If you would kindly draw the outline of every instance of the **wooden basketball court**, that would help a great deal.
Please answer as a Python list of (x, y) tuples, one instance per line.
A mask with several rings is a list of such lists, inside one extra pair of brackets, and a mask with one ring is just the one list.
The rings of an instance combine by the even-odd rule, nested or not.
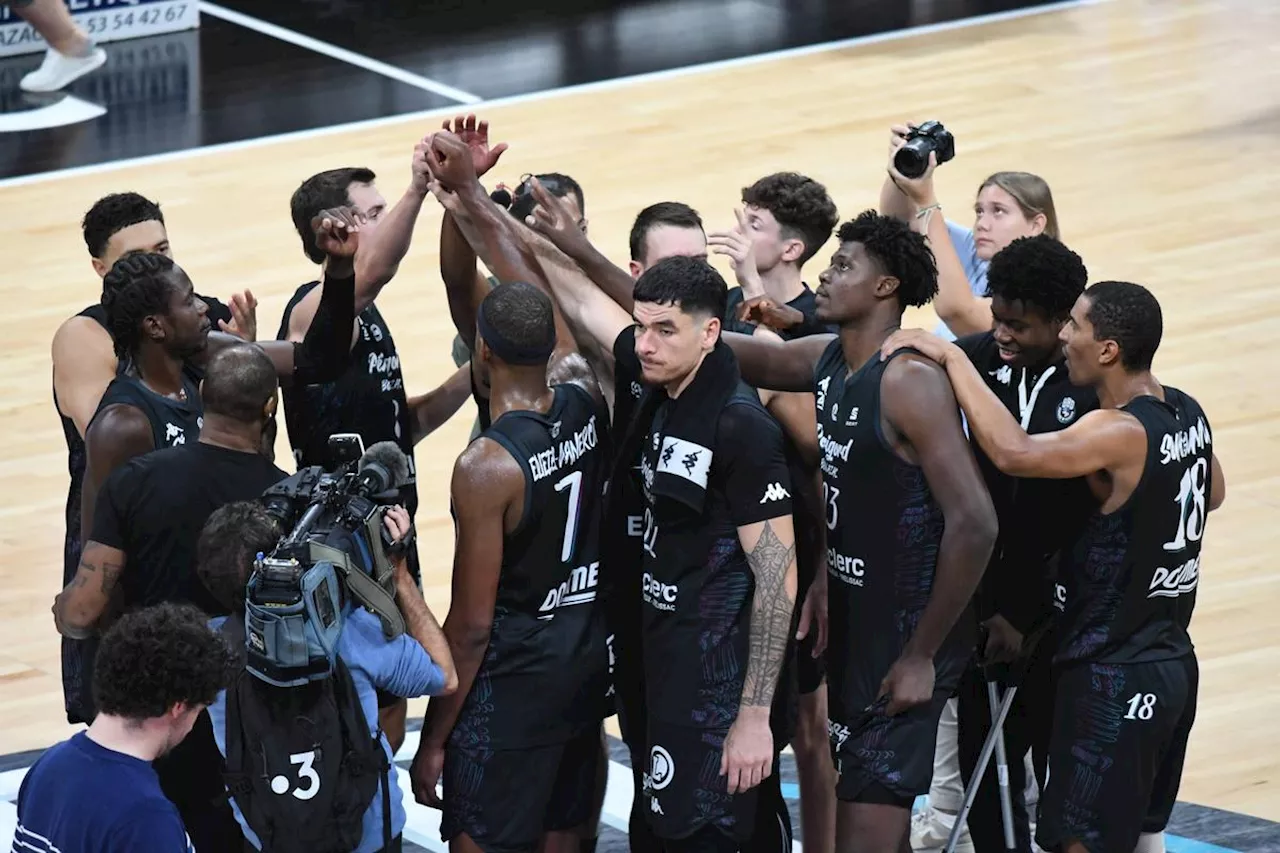
[[(655, 200), (680, 199), (698, 208), (711, 230), (729, 226), (740, 188), (772, 170), (796, 169), (826, 182), (846, 219), (877, 202), (890, 123), (938, 118), (955, 131), (959, 155), (938, 171), (939, 194), (948, 217), (969, 222), (974, 191), (986, 174), (1009, 168), (1046, 176), (1055, 194), (1065, 241), (1085, 258), (1092, 280), (1124, 278), (1150, 285), (1165, 307), (1165, 337), (1156, 364), (1159, 378), (1197, 396), (1209, 414), (1228, 483), (1226, 504), (1209, 523), (1194, 632), (1202, 669), (1199, 709), (1180, 800), (1280, 820), (1280, 729), (1272, 721), (1280, 700), (1280, 641), (1271, 618), (1280, 608), (1280, 576), (1269, 563), (1280, 542), (1280, 388), (1271, 366), (1280, 358), (1279, 168), (1280, 130), (1280, 6), (1256, 0), (1114, 0), (1014, 20), (827, 49), (483, 106), (496, 138), (512, 145), (498, 170), (508, 182), (527, 171), (571, 172), (585, 186), (591, 235), (616, 261), (626, 261), (626, 236), (635, 212)], [(8, 437), (0, 454), (0, 530), (7, 557), (0, 565), (0, 754), (46, 746), (68, 735), (61, 701), (59, 644), (49, 609), (60, 582), (67, 458), (51, 401), (49, 345), (56, 326), (99, 294), (77, 225), (82, 212), (105, 193), (134, 189), (163, 203), (176, 258), (203, 292), (223, 297), (246, 287), (259, 296), (259, 336), (272, 336), (288, 293), (315, 274), (300, 252), (288, 216), (288, 197), (304, 176), (339, 165), (369, 165), (392, 203), (405, 185), (412, 146), (451, 112), (426, 117), (1, 186), (4, 255), (0, 428)], [(437, 270), (439, 207), (428, 201), (410, 255), (379, 301), (397, 336), (410, 394), (429, 389), (451, 374), (451, 327)], [(472, 426), (470, 407), (418, 447), (421, 552), (427, 598), (441, 620), (447, 612), (452, 533), (447, 500), (449, 471)], [(812, 282), (828, 255), (824, 250), (807, 271)], [(909, 320), (931, 325), (932, 315), (920, 311)], [(279, 460), (291, 459), (282, 429)]]

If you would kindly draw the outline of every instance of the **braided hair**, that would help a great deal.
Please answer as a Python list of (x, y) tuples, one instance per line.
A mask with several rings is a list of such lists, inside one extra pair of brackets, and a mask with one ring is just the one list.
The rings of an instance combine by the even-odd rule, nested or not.
[(177, 268), (172, 259), (156, 253), (136, 253), (119, 258), (103, 280), (102, 304), (106, 311), (108, 329), (113, 338), (116, 357), (122, 361), (135, 352), (142, 339), (142, 321), (148, 316), (167, 313), (173, 279), (172, 274)]

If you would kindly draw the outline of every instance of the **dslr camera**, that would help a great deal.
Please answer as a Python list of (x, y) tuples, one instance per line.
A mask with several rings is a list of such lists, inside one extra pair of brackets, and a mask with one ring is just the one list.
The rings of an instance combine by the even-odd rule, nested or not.
[(905, 144), (896, 151), (894, 157), (894, 166), (905, 178), (914, 179), (923, 176), (928, 168), (930, 152), (936, 153), (936, 160), (939, 165), (951, 160), (955, 154), (955, 144), (953, 135), (938, 121), (931, 120), (909, 130)]

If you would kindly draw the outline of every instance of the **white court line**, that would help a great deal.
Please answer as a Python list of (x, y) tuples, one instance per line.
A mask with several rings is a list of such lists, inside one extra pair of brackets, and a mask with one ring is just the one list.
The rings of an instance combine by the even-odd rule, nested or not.
[(403, 69), (301, 34), (293, 31), (209, 2), (199, 2), (200, 13), (210, 15), (305, 49), (324, 55), (462, 103), (470, 104), (479, 103), (482, 99), (478, 96)]
[[(861, 45), (882, 43), (1104, 3), (1109, 0), (1063, 0), (1063, 2), (859, 37), (631, 76), (483, 101), (471, 106), (468, 112), (554, 98), (586, 92), (624, 87), (647, 82), (833, 51)], [(460, 111), (456, 106), (396, 115), (237, 141), (56, 170), (35, 174), (0, 179), (0, 188), (28, 185), (146, 165), (165, 163), (203, 155), (255, 148), (271, 144), (328, 136), (342, 132), (418, 122), (434, 117), (453, 115)]]

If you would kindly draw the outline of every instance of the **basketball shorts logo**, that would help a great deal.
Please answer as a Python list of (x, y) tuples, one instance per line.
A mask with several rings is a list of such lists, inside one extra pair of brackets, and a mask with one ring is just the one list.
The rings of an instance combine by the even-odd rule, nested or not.
[(654, 791), (662, 790), (670, 784), (674, 775), (674, 762), (669, 752), (664, 748), (655, 744), (651, 749), (650, 764), (650, 788)]

